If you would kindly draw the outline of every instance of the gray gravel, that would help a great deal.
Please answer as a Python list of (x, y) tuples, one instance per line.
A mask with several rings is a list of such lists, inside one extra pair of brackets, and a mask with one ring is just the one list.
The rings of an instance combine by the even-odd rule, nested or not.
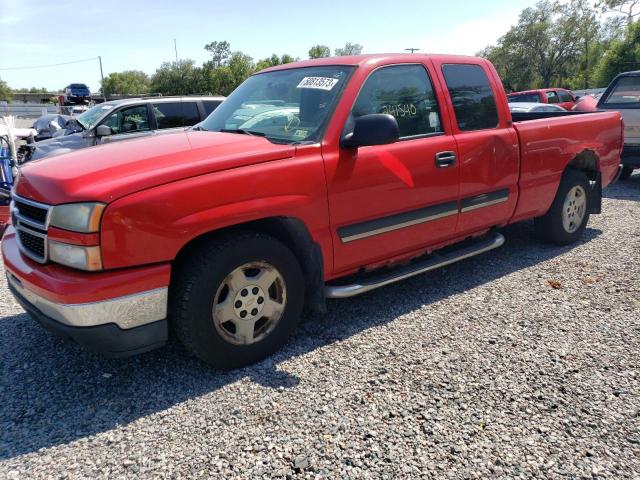
[(517, 478), (640, 478), (640, 175), (607, 190), (603, 215), (593, 217), (582, 243), (566, 248), (543, 245), (531, 238), (532, 226), (528, 223), (506, 229), (507, 246), (485, 255), (354, 299), (332, 302), (327, 317), (306, 319), (292, 342), (278, 355), (256, 366), (229, 373), (215, 373), (174, 346), (133, 359), (109, 362), (45, 334), (11, 299), (4, 283), (0, 286), (1, 348), (0, 423), (0, 478), (134, 478), (138, 477), (255, 478)]

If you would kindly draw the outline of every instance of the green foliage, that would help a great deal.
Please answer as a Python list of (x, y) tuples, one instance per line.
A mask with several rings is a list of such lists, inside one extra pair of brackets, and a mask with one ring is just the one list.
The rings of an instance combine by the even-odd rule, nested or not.
[(220, 68), (221, 66), (225, 65), (228, 60), (232, 55), (231, 48), (229, 42), (225, 41), (215, 41), (205, 45), (204, 48), (210, 53), (212, 57), (209, 63), (208, 67), (212, 69)]
[(10, 101), (12, 98), (12, 92), (7, 83), (0, 79), (0, 101)]
[(335, 56), (340, 56), (357, 55), (362, 54), (363, 46), (359, 44), (354, 44), (347, 42), (344, 47), (335, 49)]
[(141, 71), (135, 70), (129, 70), (121, 72), (114, 72), (105, 77), (100, 89), (104, 95), (137, 95), (149, 93), (150, 89), (150, 80), (147, 74)]
[(599, 86), (594, 78), (594, 72), (596, 63), (620, 33), (619, 22), (613, 21), (599, 22), (595, 10), (587, 0), (571, 0), (569, 3), (549, 0), (542, 0), (534, 6), (522, 11), (518, 23), (499, 39), (497, 45), (487, 47), (479, 54), (492, 61), (500, 74), (507, 90), (524, 90), (532, 88), (553, 87), (589, 88)]
[(44, 88), (30, 87), (32, 88), (25, 88), (15, 89), (14, 88), (13, 93), (36, 93), (34, 94), (48, 93), (48, 89)]
[(640, 14), (640, 0), (600, 0), (596, 3), (596, 7), (601, 9), (603, 13), (606, 12), (613, 12), (625, 15), (628, 22), (632, 22), (633, 18)]
[(203, 69), (196, 66), (194, 61), (190, 59), (183, 59), (176, 62), (164, 62), (156, 71), (151, 78), (150, 90), (156, 93), (160, 93), (164, 95), (185, 95), (207, 91), (207, 85)]
[(276, 54), (272, 54), (271, 57), (261, 60), (256, 63), (255, 70), (258, 71), (274, 66), (290, 63), (297, 60), (288, 54), (283, 54), (280, 58)]
[(310, 59), (313, 59), (329, 57), (331, 56), (331, 52), (329, 47), (324, 45), (318, 45), (312, 46), (308, 53)]
[(604, 54), (598, 63), (594, 75), (596, 84), (606, 86), (617, 74), (622, 72), (640, 69), (640, 21), (632, 22), (628, 25), (625, 37), (621, 40), (613, 41), (611, 46)]

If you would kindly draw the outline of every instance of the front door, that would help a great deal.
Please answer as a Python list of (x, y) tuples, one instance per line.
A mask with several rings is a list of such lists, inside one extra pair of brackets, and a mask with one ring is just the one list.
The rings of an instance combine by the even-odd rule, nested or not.
[(153, 131), (152, 132), (149, 116), (148, 108), (146, 104), (125, 107), (112, 113), (101, 122), (101, 125), (108, 125), (111, 129), (111, 135), (98, 138), (96, 143), (107, 143), (146, 136), (152, 135)]
[(398, 120), (401, 140), (389, 145), (362, 147), (356, 150), (339, 149), (338, 153), (329, 155), (323, 152), (327, 169), (328, 194), (334, 246), (334, 271), (338, 273), (406, 254), (444, 240), (454, 234), (458, 215), (458, 166), (455, 141), (448, 125), (443, 125), (440, 105), (441, 99), (436, 96), (426, 64), (405, 64), (379, 67), (369, 75), (352, 107), (351, 117), (375, 113), (391, 114)]

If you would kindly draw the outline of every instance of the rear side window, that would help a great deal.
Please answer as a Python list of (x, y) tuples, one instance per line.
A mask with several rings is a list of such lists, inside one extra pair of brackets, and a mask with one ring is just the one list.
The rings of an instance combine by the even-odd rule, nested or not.
[(554, 91), (550, 91), (546, 93), (548, 102), (549, 103), (551, 104), (560, 103), (560, 100), (556, 92)]
[(200, 116), (198, 108), (196, 102), (182, 102), (183, 116), (183, 126), (192, 126), (200, 121)]
[(508, 95), (508, 103), (540, 103), (540, 98), (538, 93), (530, 93), (527, 94)]
[(615, 86), (609, 94), (604, 103), (606, 106), (611, 104), (638, 107), (640, 106), (640, 76), (620, 77)]
[(398, 122), (401, 138), (432, 134), (442, 132), (439, 110), (430, 79), (424, 67), (420, 65), (398, 65), (381, 68), (375, 71), (368, 77), (353, 106), (352, 115), (358, 117), (369, 114), (381, 113), (393, 115)]
[(155, 115), (158, 129), (177, 128), (185, 126), (190, 126), (194, 125), (200, 121), (197, 105), (195, 102), (162, 102), (153, 104), (153, 108)]
[(488, 129), (497, 127), (499, 121), (496, 102), (488, 77), (482, 68), (478, 65), (456, 64), (443, 65), (442, 70), (453, 105), (459, 129), (465, 131)]
[(154, 104), (153, 108), (155, 115), (158, 129), (174, 128), (182, 126), (181, 104), (180, 102), (170, 103), (165, 103)]
[(205, 109), (205, 115), (207, 116), (211, 113), (220, 105), (221, 101), (203, 101), (204, 111)]

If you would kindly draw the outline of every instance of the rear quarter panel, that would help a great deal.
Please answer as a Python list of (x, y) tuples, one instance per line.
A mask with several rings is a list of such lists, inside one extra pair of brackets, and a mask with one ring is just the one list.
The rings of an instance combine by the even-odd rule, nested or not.
[(519, 137), (521, 155), (520, 196), (512, 222), (542, 215), (548, 211), (555, 196), (563, 172), (568, 165), (578, 154), (585, 153), (595, 155), (598, 169), (602, 174), (603, 187), (607, 185), (615, 178), (620, 160), (622, 124), (620, 114), (616, 112), (600, 112), (587, 114), (527, 121), (513, 123)]

